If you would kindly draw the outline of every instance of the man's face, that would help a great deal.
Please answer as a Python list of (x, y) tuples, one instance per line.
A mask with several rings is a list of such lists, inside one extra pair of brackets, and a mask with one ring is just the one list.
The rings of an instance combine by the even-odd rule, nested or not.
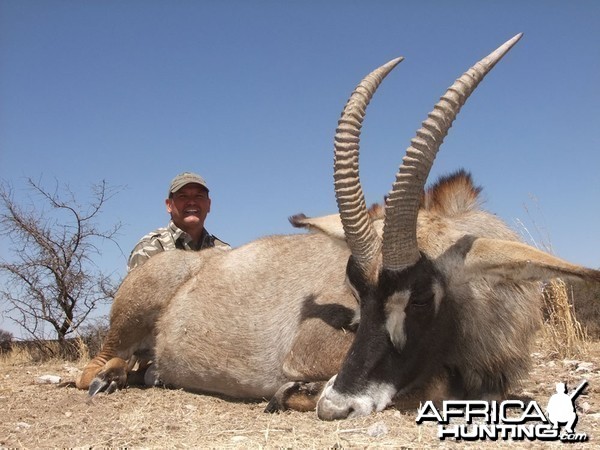
[(208, 191), (198, 184), (187, 184), (176, 192), (172, 194), (172, 196), (166, 200), (166, 208), (176, 226), (185, 231), (197, 229), (201, 230), (204, 226), (204, 222), (209, 211), (211, 202), (209, 196)]

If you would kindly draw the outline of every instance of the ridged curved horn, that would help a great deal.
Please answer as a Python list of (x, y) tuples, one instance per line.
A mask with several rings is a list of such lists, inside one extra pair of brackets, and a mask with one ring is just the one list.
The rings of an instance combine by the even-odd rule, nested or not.
[(358, 160), (359, 154), (360, 131), (367, 107), (374, 93), (383, 79), (404, 58), (396, 58), (375, 70), (364, 78), (355, 89), (346, 104), (339, 120), (335, 135), (334, 172), (334, 184), (337, 203), (347, 242), (354, 258), (365, 274), (371, 263), (381, 250), (381, 243), (370, 221), (367, 210), (359, 178)]
[(416, 225), (419, 206), (425, 184), (434, 160), (442, 142), (461, 108), (480, 82), (495, 65), (516, 43), (522, 37), (521, 32), (492, 53), (477, 63), (457, 80), (441, 98), (412, 140), (397, 174), (395, 182), (386, 203), (386, 217), (383, 238), (383, 267), (395, 270), (401, 270), (417, 262), (420, 257), (417, 241)]

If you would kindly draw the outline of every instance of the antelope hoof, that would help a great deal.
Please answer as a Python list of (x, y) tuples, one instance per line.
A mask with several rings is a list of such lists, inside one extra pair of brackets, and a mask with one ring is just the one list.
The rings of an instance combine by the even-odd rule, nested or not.
[(297, 383), (290, 382), (279, 388), (275, 394), (271, 399), (267, 405), (264, 410), (265, 413), (275, 413), (283, 411), (286, 409), (284, 405), (284, 398), (287, 397), (286, 391), (291, 388)]
[(278, 390), (265, 408), (264, 412), (269, 413), (273, 413), (290, 409), (303, 412), (315, 410), (317, 401), (323, 386), (323, 382), (288, 382), (278, 389)]
[(88, 392), (89, 396), (91, 397), (103, 391), (109, 394), (113, 393), (117, 390), (125, 387), (127, 379), (127, 362), (120, 358), (112, 358), (95, 377), (90, 384)]
[(88, 395), (91, 397), (104, 390), (110, 384), (106, 381), (98, 378), (94, 378), (90, 384), (88, 391)]

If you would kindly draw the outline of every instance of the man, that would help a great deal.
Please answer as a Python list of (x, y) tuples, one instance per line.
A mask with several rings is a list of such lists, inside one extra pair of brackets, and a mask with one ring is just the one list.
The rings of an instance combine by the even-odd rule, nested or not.
[(209, 190), (205, 181), (201, 176), (190, 172), (184, 172), (173, 179), (169, 188), (168, 197), (165, 201), (167, 211), (171, 217), (171, 221), (167, 227), (160, 228), (144, 236), (133, 249), (128, 262), (128, 271), (141, 265), (154, 255), (163, 251), (178, 249), (197, 251), (215, 246), (230, 249), (229, 245), (208, 233), (204, 226), (205, 219), (210, 210), (211, 201), (209, 195)]

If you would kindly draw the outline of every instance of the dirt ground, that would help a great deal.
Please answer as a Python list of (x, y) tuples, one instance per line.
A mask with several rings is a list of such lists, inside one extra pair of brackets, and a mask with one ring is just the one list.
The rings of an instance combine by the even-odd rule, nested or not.
[[(322, 423), (313, 413), (288, 412), (279, 414), (262, 413), (267, 401), (256, 403), (232, 402), (216, 397), (160, 388), (144, 389), (132, 387), (111, 395), (102, 394), (89, 401), (87, 393), (75, 389), (71, 384), (80, 369), (71, 363), (57, 362), (34, 365), (0, 360), (0, 447), (37, 448), (108, 447), (177, 448), (282, 448), (453, 448), (459, 446), (482, 447), (482, 441), (472, 442), (440, 441), (437, 435), (437, 425), (431, 422), (420, 425), (415, 424), (416, 411), (402, 412), (392, 409), (364, 418)], [(589, 440), (586, 444), (570, 444), (570, 448), (598, 448), (600, 439), (600, 341), (590, 343), (588, 355), (578, 360), (557, 359), (541, 351), (533, 354), (533, 368), (520, 393), (532, 397), (544, 408), (558, 381), (564, 381), (572, 390), (585, 379), (590, 383), (576, 401), (579, 419), (575, 431), (588, 434)], [(485, 446), (494, 448), (510, 446), (533, 448), (559, 447), (566, 444), (536, 441), (522, 443), (498, 440), (485, 442)], [(35, 380), (42, 375), (56, 375), (61, 377), (61, 384), (40, 384)]]

